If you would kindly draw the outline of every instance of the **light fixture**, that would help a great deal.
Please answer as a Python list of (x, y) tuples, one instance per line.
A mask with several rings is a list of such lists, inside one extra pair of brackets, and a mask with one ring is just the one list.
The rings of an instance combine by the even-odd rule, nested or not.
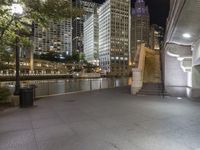
[(190, 37), (191, 39), (191, 34), (187, 33), (184, 33), (182, 36), (185, 38), (189, 39)]
[(177, 97), (178, 100), (182, 100), (182, 98), (181, 97)]
[(16, 3), (14, 3), (13, 5), (12, 3), (11, 10), (12, 10), (12, 14), (17, 15), (22, 15), (23, 13), (23, 9), (21, 5)]

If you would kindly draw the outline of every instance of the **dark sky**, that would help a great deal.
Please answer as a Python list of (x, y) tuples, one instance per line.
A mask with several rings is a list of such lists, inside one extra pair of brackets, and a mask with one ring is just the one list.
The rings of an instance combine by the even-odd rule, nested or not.
[[(169, 8), (169, 4), (170, 0), (145, 0), (147, 6), (148, 4), (149, 8), (149, 9), (151, 17), (151, 23), (157, 24), (162, 26), (165, 27), (166, 21), (168, 14)], [(93, 0), (93, 1), (98, 3), (102, 3), (106, 0)], [(132, 0), (132, 4), (135, 4), (133, 3), (137, 0)]]

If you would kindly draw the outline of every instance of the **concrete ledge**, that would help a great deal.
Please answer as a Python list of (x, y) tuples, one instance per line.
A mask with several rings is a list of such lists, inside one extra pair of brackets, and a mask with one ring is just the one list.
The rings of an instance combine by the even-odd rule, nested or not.
[(19, 106), (19, 96), (12, 95), (11, 98), (11, 105), (17, 107), (15, 106)]
[(131, 93), (132, 95), (136, 95), (139, 91), (141, 88), (142, 87), (135, 87), (131, 86)]
[(165, 86), (165, 89), (167, 93), (171, 96), (178, 97), (187, 97), (187, 89), (186, 91), (187, 87), (183, 86)]
[(188, 86), (187, 91), (187, 96), (190, 98), (195, 100), (199, 100), (200, 98), (200, 89), (198, 88), (189, 88)]

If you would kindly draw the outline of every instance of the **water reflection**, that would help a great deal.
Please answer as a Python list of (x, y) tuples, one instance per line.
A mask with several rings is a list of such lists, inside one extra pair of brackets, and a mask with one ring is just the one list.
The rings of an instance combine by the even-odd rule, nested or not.
[[(81, 91), (86, 91), (102, 89), (120, 87), (130, 85), (131, 85), (131, 78), (99, 78), (97, 79), (76, 79), (56, 80), (42, 80), (26, 81), (22, 81), (21, 84), (22, 87), (28, 86), (34, 84), (37, 86), (36, 91), (36, 97), (43, 96), (51, 95), (56, 94), (60, 94), (72, 92)], [(13, 93), (14, 89), (15, 82), (2, 82), (1, 81), (0, 86), (4, 87), (8, 87)]]

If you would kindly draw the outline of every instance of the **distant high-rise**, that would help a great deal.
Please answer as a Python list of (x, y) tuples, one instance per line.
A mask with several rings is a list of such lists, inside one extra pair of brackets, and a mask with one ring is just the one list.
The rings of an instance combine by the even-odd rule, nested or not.
[(143, 43), (149, 44), (149, 37), (150, 21), (150, 17), (149, 13), (148, 6), (146, 6), (144, 0), (137, 0), (135, 4), (135, 6), (132, 10), (131, 27), (131, 50), (130, 55), (131, 61), (133, 64), (135, 57), (138, 44)]
[[(34, 27), (34, 40), (33, 38), (34, 45), (34, 53), (41, 54), (51, 52), (51, 51), (60, 53), (64, 53), (67, 55), (72, 55), (72, 20), (71, 18), (67, 18), (57, 22), (56, 21), (52, 21), (50, 20), (47, 26), (47, 28), (43, 28), (41, 27), (36, 23)], [(71, 6), (72, 3), (72, 0), (68, 0)]]
[(90, 15), (95, 13), (97, 9), (98, 5), (97, 3), (92, 2), (92, 0), (74, 0), (73, 3), (73, 5), (80, 9), (84, 10), (84, 15), (82, 17), (78, 17), (74, 19), (73, 18), (72, 24), (73, 28), (72, 33), (72, 41), (73, 45), (72, 47), (73, 51), (77, 52), (78, 53), (84, 52), (83, 51), (83, 26), (84, 22)]
[(160, 50), (162, 47), (164, 40), (164, 28), (155, 24), (153, 24), (152, 26), (151, 24), (150, 32), (149, 45), (151, 49), (156, 50)]
[(108, 0), (98, 9), (99, 15), (99, 50), (100, 66), (103, 71), (109, 75), (115, 75), (119, 76), (124, 75), (128, 75), (129, 73), (129, 42), (130, 44), (129, 37), (129, 33), (130, 27), (129, 29), (130, 15), (130, 0)]
[(68, 55), (71, 55), (72, 53), (72, 20), (70, 19), (65, 19), (65, 20), (58, 22), (50, 21), (47, 28), (45, 29), (40, 27), (36, 24), (35, 23), (34, 34), (34, 52), (38, 54), (46, 53), (52, 51), (54, 52), (65, 53)]
[(98, 52), (99, 44), (99, 36), (98, 19), (98, 15), (96, 14), (92, 14), (84, 23), (84, 49), (85, 59), (90, 63), (98, 66), (99, 64), (99, 56)]

